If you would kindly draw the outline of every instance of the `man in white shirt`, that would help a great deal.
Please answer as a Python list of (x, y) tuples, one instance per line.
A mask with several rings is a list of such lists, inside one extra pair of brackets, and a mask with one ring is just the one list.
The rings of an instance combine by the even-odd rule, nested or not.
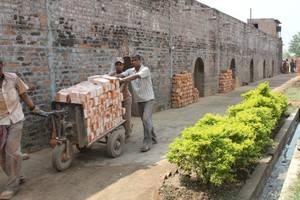
[(141, 149), (142, 152), (146, 152), (150, 150), (153, 144), (157, 144), (157, 139), (154, 131), (152, 119), (152, 114), (154, 102), (154, 93), (152, 84), (151, 75), (149, 68), (145, 66), (141, 63), (141, 57), (137, 54), (132, 57), (132, 64), (133, 68), (130, 68), (118, 76), (122, 77), (121, 82), (131, 82), (134, 98), (137, 102), (141, 119), (143, 123), (144, 130), (144, 134), (143, 145)]

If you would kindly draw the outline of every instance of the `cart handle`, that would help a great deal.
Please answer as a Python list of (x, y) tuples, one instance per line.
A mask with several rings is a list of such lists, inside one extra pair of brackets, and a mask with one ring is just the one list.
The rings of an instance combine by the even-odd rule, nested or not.
[(39, 116), (43, 117), (47, 117), (59, 114), (66, 113), (66, 111), (64, 110), (51, 110), (53, 111), (45, 112), (42, 114), (31, 112), (30, 113), (30, 114)]

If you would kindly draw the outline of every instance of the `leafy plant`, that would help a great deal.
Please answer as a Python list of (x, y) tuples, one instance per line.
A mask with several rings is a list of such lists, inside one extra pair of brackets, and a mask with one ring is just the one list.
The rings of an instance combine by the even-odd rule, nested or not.
[(287, 108), (287, 100), (283, 95), (271, 92), (268, 82), (259, 85), (256, 89), (250, 91), (242, 95), (243, 101), (236, 105), (229, 107), (225, 116), (209, 114), (206, 115), (192, 126), (183, 130), (180, 137), (176, 138), (170, 146), (167, 156), (170, 162), (175, 164), (188, 173), (195, 173), (202, 182), (217, 185), (221, 185), (228, 182), (235, 182), (239, 171), (248, 167), (260, 158), (265, 148), (273, 142), (270, 137), (273, 129), (281, 116)]

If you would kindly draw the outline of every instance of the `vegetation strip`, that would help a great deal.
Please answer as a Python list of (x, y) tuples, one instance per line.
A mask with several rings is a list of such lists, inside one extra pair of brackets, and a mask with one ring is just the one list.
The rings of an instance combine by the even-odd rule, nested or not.
[(170, 145), (170, 149), (167, 156), (170, 162), (175, 164), (186, 173), (191, 174), (195, 174), (200, 182), (216, 186), (237, 182), (240, 174), (250, 174), (250, 170), (258, 162), (268, 146), (272, 144), (271, 134), (277, 123), (287, 108), (287, 99), (282, 94), (271, 91), (268, 83), (262, 83), (257, 88), (242, 95), (243, 101), (236, 105), (229, 107), (225, 116), (208, 114), (198, 121), (194, 126), (187, 128), (181, 133), (181, 137), (175, 139), (175, 141)]

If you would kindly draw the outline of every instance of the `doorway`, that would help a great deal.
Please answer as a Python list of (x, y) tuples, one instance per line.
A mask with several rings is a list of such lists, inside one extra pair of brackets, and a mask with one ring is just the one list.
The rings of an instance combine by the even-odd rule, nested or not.
[(232, 79), (234, 79), (235, 81), (236, 77), (236, 68), (235, 59), (232, 59), (230, 64), (230, 68), (232, 71)]
[(266, 61), (264, 59), (263, 66), (263, 79), (267, 78), (266, 73)]
[(250, 63), (250, 82), (254, 82), (254, 63), (253, 58)]
[(272, 71), (271, 76), (274, 77), (275, 71), (275, 65), (274, 67), (275, 64), (273, 59), (272, 62)]
[(194, 80), (195, 86), (198, 90), (199, 91), (199, 95), (200, 97), (204, 97), (204, 63), (202, 59), (201, 58), (197, 58), (194, 69)]

